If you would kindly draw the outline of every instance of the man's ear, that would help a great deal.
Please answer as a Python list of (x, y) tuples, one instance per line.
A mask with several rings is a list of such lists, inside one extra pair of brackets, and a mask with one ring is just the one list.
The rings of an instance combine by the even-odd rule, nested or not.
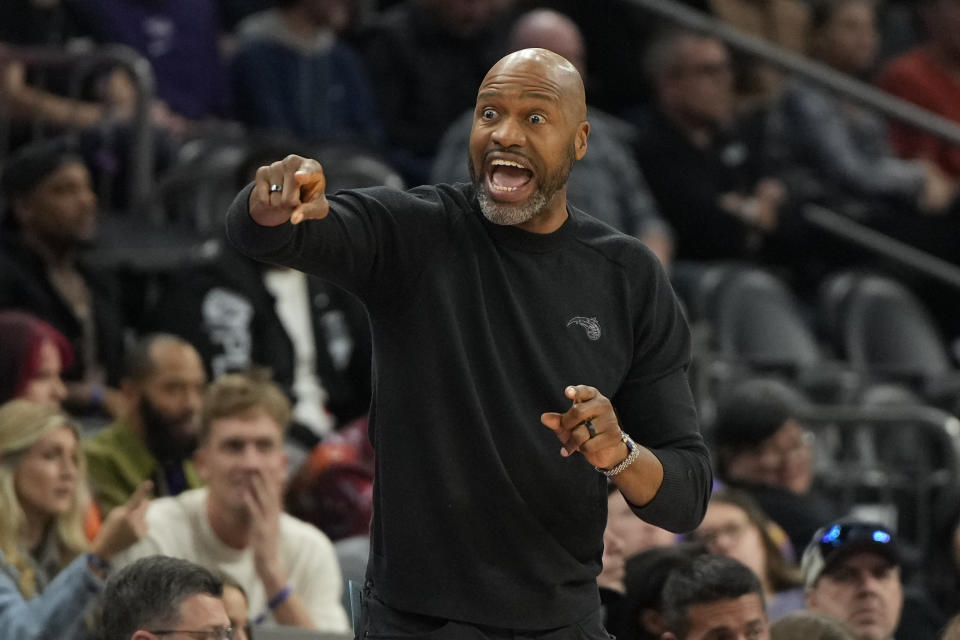
[(665, 626), (665, 621), (663, 615), (657, 610), (650, 608), (645, 608), (640, 611), (639, 618), (641, 626), (647, 630), (649, 634), (663, 633)]
[(575, 157), (578, 161), (582, 159), (586, 153), (587, 149), (587, 141), (590, 129), (589, 121), (582, 121), (578, 128), (575, 140)]
[(155, 640), (156, 636), (146, 631), (138, 630), (131, 636), (130, 640)]

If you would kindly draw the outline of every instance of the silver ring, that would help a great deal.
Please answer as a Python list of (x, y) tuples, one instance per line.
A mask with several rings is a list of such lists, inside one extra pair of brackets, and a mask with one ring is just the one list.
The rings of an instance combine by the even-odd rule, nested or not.
[(271, 184), (269, 188), (269, 193), (275, 193), (282, 192), (283, 188), (283, 184)]
[(591, 420), (588, 419), (581, 424), (587, 428), (589, 435), (589, 439), (594, 438), (597, 434), (596, 429)]

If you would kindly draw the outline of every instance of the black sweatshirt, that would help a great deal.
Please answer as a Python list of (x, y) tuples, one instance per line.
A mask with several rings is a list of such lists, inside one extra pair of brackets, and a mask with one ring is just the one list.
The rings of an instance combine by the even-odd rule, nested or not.
[(573, 384), (591, 384), (612, 401), (623, 429), (654, 452), (664, 466), (664, 481), (655, 499), (635, 512), (649, 522), (677, 532), (694, 529), (702, 517), (710, 491), (711, 472), (688, 383), (689, 332), (667, 278), (655, 257), (635, 240), (572, 208), (568, 220), (555, 232), (543, 235), (489, 223), (480, 213), (471, 185), (442, 185), (403, 192), (380, 187), (331, 195), (331, 214), (323, 220), (269, 228), (257, 225), (248, 214), (249, 187), (240, 193), (228, 213), (228, 235), (242, 253), (318, 275), (357, 294), (368, 309), (373, 333), (375, 377), (370, 426), (377, 459), (369, 575), (384, 603), (403, 611), (492, 626), (528, 630), (548, 629), (574, 623), (599, 607), (596, 577), (600, 569), (606, 505), (606, 480), (580, 455), (561, 457), (559, 440), (539, 419), (543, 412), (565, 412), (571, 405), (563, 390)]

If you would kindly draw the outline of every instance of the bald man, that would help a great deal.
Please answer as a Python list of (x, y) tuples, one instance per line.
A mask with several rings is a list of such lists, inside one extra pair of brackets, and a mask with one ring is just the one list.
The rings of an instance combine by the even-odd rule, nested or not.
[(255, 182), (239, 193), (228, 215), (228, 235), (243, 253), (324, 277), (360, 296), (370, 315), (376, 366), (370, 425), (377, 463), (371, 552), (360, 637), (503, 638), (604, 638), (596, 577), (600, 570), (608, 479), (616, 484), (638, 517), (673, 531), (688, 531), (700, 523), (712, 481), (707, 452), (700, 435), (687, 378), (689, 333), (668, 281), (656, 258), (639, 242), (566, 205), (566, 180), (572, 165), (586, 154), (589, 131), (581, 77), (569, 61), (542, 49), (525, 49), (499, 60), (479, 87), (468, 153), (472, 184), (424, 186), (405, 192), (380, 188), (324, 194), (323, 170), (317, 162), (293, 155), (258, 170)]

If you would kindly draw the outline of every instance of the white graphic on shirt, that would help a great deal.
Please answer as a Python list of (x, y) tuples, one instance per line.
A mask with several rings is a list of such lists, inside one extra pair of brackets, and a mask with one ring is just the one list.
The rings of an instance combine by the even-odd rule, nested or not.
[(250, 302), (241, 296), (227, 289), (213, 288), (204, 297), (202, 306), (203, 324), (211, 343), (221, 348), (222, 352), (212, 357), (211, 368), (215, 378), (230, 371), (247, 368), (251, 365), (252, 348), (251, 323), (255, 312)]
[(576, 316), (569, 321), (566, 326), (578, 325), (584, 328), (587, 336), (590, 340), (595, 341), (601, 337), (601, 329), (596, 317), (590, 318), (580, 316)]

